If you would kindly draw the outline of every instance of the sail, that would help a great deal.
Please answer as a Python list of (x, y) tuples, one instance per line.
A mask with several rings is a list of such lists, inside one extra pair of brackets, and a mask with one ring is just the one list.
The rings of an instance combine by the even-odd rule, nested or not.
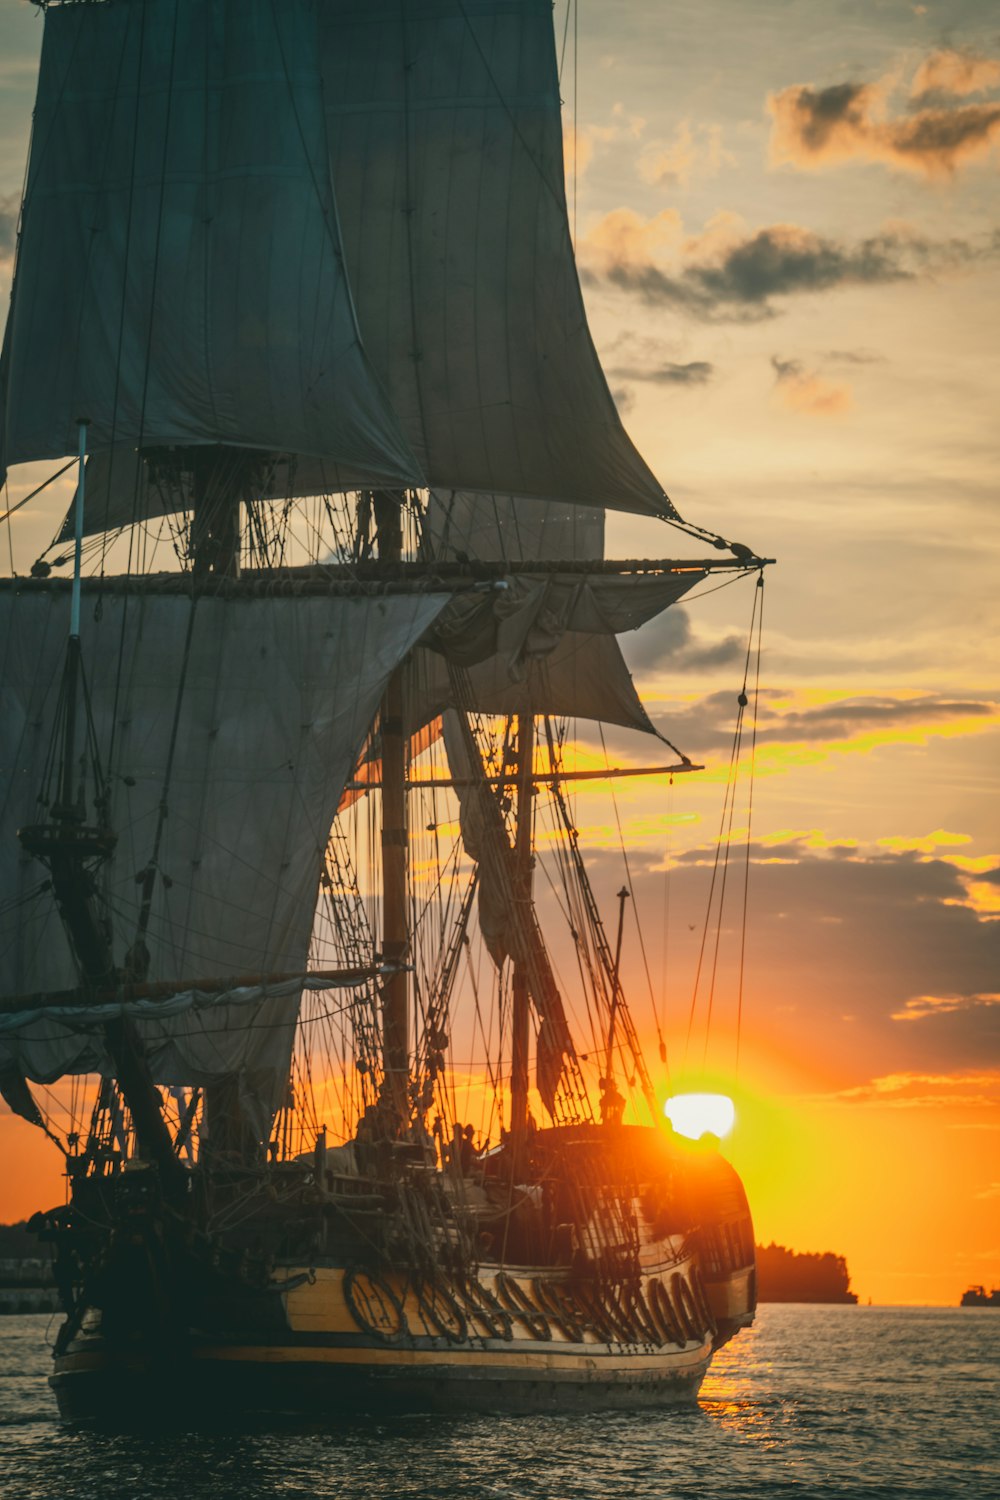
[[(239, 8), (240, 22), (259, 43), (269, 91), (250, 107), (231, 79), (250, 156), (262, 148), (254, 130), (277, 133), (272, 225), (253, 194), (204, 174), (203, 198), (214, 195), (211, 223), (198, 216), (202, 200), (193, 186), (168, 257), (123, 308), (119, 275), (129, 248), (100, 245), (106, 285), (100, 304), (77, 291), (107, 359), (124, 329), (134, 384), (152, 370), (139, 412), (115, 384), (111, 428), (118, 446), (92, 460), (85, 529), (88, 533), (191, 507), (185, 479), (139, 457), (135, 443), (220, 440), (270, 448), (274, 461), (255, 477), (255, 498), (280, 500), (424, 475), (433, 485), (674, 517), (676, 512), (623, 428), (587, 327), (566, 212), (558, 79), (549, 0), (317, 0), (325, 133), (315, 117), (319, 89), (301, 0), (269, 24), (254, 4)], [(89, 164), (80, 192), (39, 145), (33, 155), (15, 303), (15, 351), (50, 347), (56, 312), (39, 309), (33, 288), (52, 270), (40, 236), (75, 243), (95, 202), (108, 197), (99, 165)], [(136, 28), (124, 19), (147, 8), (160, 26), (158, 76), (167, 68), (166, 10), (146, 0), (146, 6), (65, 7), (78, 19), (59, 23), (60, 36), (85, 29), (94, 11), (115, 13), (112, 41)], [(173, 375), (185, 386), (184, 434), (171, 439), (172, 402), (163, 434), (151, 421)], [(75, 387), (53, 446), (31, 456), (73, 450), (72, 420), (93, 407), (92, 395)], [(104, 113), (126, 138), (132, 125), (115, 114), (113, 48), (92, 60), (105, 87)], [(346, 269), (365, 352), (392, 404), (392, 417), (380, 407), (366, 362), (347, 327)], [(152, 199), (143, 222), (151, 265), (162, 219)], [(73, 117), (74, 93), (53, 114), (61, 136), (86, 123)], [(342, 442), (366, 424), (383, 462)], [(44, 99), (67, 78), (67, 59), (49, 65)], [(117, 168), (119, 218), (124, 212), (131, 180), (123, 161)], [(214, 395), (221, 374), (231, 376), (236, 409)], [(61, 318), (75, 329), (77, 308), (60, 292)], [(306, 397), (302, 419), (276, 422), (281, 413)], [(18, 420), (40, 420), (26, 393)], [(313, 294), (321, 269), (331, 279), (322, 298)], [(154, 113), (149, 138), (162, 141), (164, 124)], [(294, 110), (284, 69), (294, 59)], [(328, 169), (317, 162), (321, 133), (329, 156)], [(319, 431), (307, 420), (310, 410), (328, 418)], [(223, 0), (198, 12), (229, 15)], [(90, 446), (105, 445), (105, 422)], [(337, 400), (320, 409), (335, 383)]]
[(223, 1077), (237, 1079), (241, 1104), (259, 1139), (267, 1139), (271, 1119), (287, 1090), (287, 1071), (302, 990), (317, 986), (299, 979), (266, 985), (242, 986), (217, 993), (186, 989), (166, 999), (43, 1008), (0, 1016), (0, 1091), (14, 1109), (31, 1121), (34, 1104), (25, 1079), (46, 1084), (68, 1075), (94, 1073), (113, 1077), (116, 1069), (104, 1035), (107, 1023), (128, 1018), (141, 1040), (152, 1079), (164, 1086), (206, 1086)]
[(593, 347), (581, 296), (566, 211), (558, 75), (549, 0), (320, 0), (323, 75), (332, 165), (347, 263), (366, 349), (385, 385), (398, 419), (431, 485), (528, 496), (671, 517), (674, 509), (623, 429)]
[(478, 608), (479, 634), (473, 625), (474, 602), (457, 599), (436, 624), (434, 640), (453, 662), (464, 652), (470, 700), (456, 704), (446, 655), (417, 650), (408, 669), (412, 724), (425, 723), (449, 706), (493, 714), (532, 713), (598, 720), (655, 734), (623, 659), (614, 632), (630, 629), (665, 608), (703, 576), (700, 572), (654, 577), (604, 578), (598, 575), (531, 577), (515, 573), (518, 561), (597, 562), (604, 556), (604, 514), (601, 509), (549, 502), (526, 502), (509, 496), (432, 492), (425, 516), (423, 549), (430, 558), (509, 561), (513, 570), (507, 589), (493, 598), (491, 615)]
[[(120, 964), (141, 933), (151, 980), (175, 982), (303, 972), (306, 964), (319, 876), (336, 805), (391, 672), (447, 601), (442, 593), (363, 597), (234, 595), (194, 597), (173, 585), (170, 591), (84, 586), (83, 660), (96, 737), (110, 781), (110, 816), (119, 844), (99, 877), (113, 925), (113, 951)], [(72, 988), (78, 977), (43, 868), (20, 849), (16, 831), (45, 815), (37, 806), (64, 654), (68, 599), (65, 590), (14, 583), (0, 590), (0, 760), (5, 778), (0, 820), (0, 877), (8, 899), (0, 923), (0, 994), (21, 996)], [(205, 1044), (194, 1052), (206, 1073), (221, 1065), (219, 1048), (204, 1020)], [(295, 1006), (262, 996), (264, 1006), (278, 1006), (290, 1040)], [(152, 899), (144, 934), (141, 910), (155, 850)], [(183, 1018), (158, 1024), (191, 1032), (191, 1022)]]
[(0, 372), (0, 474), (10, 464), (76, 452), (78, 419), (87, 418), (90, 450), (119, 446), (132, 485), (136, 448), (221, 444), (319, 456), (336, 469), (339, 485), (420, 482), (420, 472), (362, 348), (344, 264), (329, 170), (314, 4), (300, 0), (137, 0), (133, 3), (48, 6), (41, 67), (11, 306)]

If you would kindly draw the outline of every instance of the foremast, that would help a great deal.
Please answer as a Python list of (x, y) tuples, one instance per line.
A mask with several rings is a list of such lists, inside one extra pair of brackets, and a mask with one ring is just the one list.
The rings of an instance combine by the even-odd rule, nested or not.
[[(107, 794), (91, 722), (81, 651), (81, 570), (87, 436), (87, 422), (80, 419), (78, 475), (75, 508), (74, 567), (69, 627), (61, 699), (61, 719), (56, 719), (55, 744), (59, 768), (57, 798), (49, 804), (49, 821), (20, 828), (18, 837), (25, 852), (41, 860), (51, 872), (54, 897), (68, 935), (80, 975), (80, 1001), (84, 1004), (101, 989), (118, 989), (122, 976), (115, 965), (108, 925), (99, 904), (96, 871), (113, 853), (117, 840), (107, 820)], [(132, 1116), (140, 1153), (158, 1166), (166, 1193), (177, 1190), (181, 1169), (163, 1113), (161, 1102), (132, 1022), (123, 1014), (104, 1023), (105, 1041), (116, 1070), (119, 1088)], [(88, 752), (92, 760), (95, 820), (88, 825), (84, 773)], [(80, 707), (84, 708), (83, 745), (80, 733)], [(75, 786), (77, 766), (82, 767), (79, 787)]]

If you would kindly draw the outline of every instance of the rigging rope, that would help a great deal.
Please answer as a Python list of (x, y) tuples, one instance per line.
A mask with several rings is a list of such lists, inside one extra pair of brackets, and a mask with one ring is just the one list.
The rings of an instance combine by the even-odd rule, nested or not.
[[(727, 773), (726, 786), (715, 849), (711, 877), (686, 1033), (684, 1059), (686, 1066), (690, 1050), (705, 954), (708, 941), (717, 884), (719, 888), (711, 981), (708, 1000), (702, 1066), (706, 1067), (723, 916), (736, 795), (740, 769), (745, 712), (749, 701), (747, 691), (755, 638), (757, 645), (757, 683), (754, 712), (754, 747), (756, 742), (757, 693), (759, 689), (759, 673), (763, 587), (763, 574), (761, 570), (755, 590), (745, 657), (742, 685), (737, 699), (738, 709)], [(742, 1010), (743, 961), (745, 950), (745, 924), (740, 959), (739, 1006)], [(750, 830), (747, 826), (746, 874), (749, 869), (749, 844)], [(744, 889), (744, 923), (746, 910), (746, 893)]]
[(744, 883), (739, 970), (735, 1061), (735, 1074), (738, 1079), (739, 1071), (744, 989), (747, 921), (748, 909), (753, 802), (757, 740), (762, 639), (764, 573), (760, 572), (756, 586), (760, 606), (757, 612), (757, 639), (754, 686), (748, 797), (747, 830), (745, 853)]

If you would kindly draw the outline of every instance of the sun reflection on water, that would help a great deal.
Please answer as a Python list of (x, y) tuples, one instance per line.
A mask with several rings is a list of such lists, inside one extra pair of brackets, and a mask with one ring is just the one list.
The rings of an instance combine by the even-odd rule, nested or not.
[(763, 1355), (757, 1329), (749, 1329), (742, 1332), (716, 1355), (701, 1389), (699, 1403), (706, 1415), (726, 1430), (743, 1439), (765, 1448), (776, 1447), (780, 1441), (773, 1405), (761, 1399), (761, 1391), (768, 1388), (773, 1363)]

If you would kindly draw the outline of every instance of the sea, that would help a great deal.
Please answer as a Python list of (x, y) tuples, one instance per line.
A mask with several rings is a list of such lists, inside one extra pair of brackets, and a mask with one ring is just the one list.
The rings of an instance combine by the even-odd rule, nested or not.
[(209, 1412), (202, 1429), (188, 1433), (111, 1435), (70, 1429), (59, 1422), (46, 1381), (54, 1322), (46, 1314), (0, 1318), (0, 1496), (5, 1500), (289, 1500), (293, 1497), (334, 1497), (338, 1500), (613, 1500), (769, 1500), (773, 1497), (890, 1497), (899, 1500), (1000, 1500), (1000, 1314), (996, 1310), (768, 1305), (759, 1310), (757, 1322), (716, 1357), (696, 1407), (659, 1413), (515, 1416), (358, 1418), (306, 1430), (212, 1430)]

